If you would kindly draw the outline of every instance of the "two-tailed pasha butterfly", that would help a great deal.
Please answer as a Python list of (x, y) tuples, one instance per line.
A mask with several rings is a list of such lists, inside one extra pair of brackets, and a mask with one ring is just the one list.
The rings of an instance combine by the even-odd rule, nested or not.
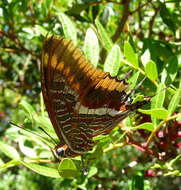
[(132, 105), (130, 101), (129, 87), (125, 80), (119, 80), (115, 77), (111, 77), (110, 74), (96, 68), (87, 60), (79, 48), (75, 47), (72, 41), (59, 37), (53, 35), (53, 36), (46, 38), (44, 42), (42, 54), (41, 73), (41, 82), (43, 95), (46, 108), (55, 131), (60, 141), (55, 148), (55, 155), (63, 157), (73, 157), (84, 154), (88, 151), (91, 150), (94, 145), (93, 137), (103, 134), (104, 135), (108, 134), (113, 128), (131, 112), (142, 106), (146, 102), (138, 102)]

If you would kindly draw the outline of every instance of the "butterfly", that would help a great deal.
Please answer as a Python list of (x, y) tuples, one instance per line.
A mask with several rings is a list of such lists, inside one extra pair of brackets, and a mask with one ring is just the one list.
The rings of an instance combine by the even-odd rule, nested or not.
[(138, 102), (132, 105), (130, 99), (129, 86), (124, 79), (119, 80), (115, 77), (111, 77), (110, 74), (94, 67), (86, 58), (79, 48), (74, 45), (72, 41), (53, 35), (51, 37), (47, 37), (44, 41), (42, 52), (41, 71), (41, 83), (43, 96), (47, 111), (54, 129), (60, 141), (53, 150), (56, 157), (73, 157), (84, 154), (93, 148), (94, 144), (93, 137), (100, 135), (106, 135), (121, 121), (138, 108), (142, 106), (145, 102)]

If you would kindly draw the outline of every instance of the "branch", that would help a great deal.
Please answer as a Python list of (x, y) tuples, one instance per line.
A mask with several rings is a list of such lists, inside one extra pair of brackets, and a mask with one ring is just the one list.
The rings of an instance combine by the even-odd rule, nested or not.
[(158, 8), (153, 6), (155, 13), (154, 11), (154, 15), (153, 15), (149, 24), (149, 37), (150, 39), (153, 33), (153, 25), (156, 17), (160, 9), (160, 7), (158, 7)]
[(140, 9), (141, 9), (149, 4), (152, 0), (148, 0), (145, 4), (139, 5), (138, 8), (137, 7), (134, 11), (130, 12), (131, 15), (135, 13), (140, 11)]
[[(15, 43), (20, 49), (18, 50), (14, 50), (16, 53), (17, 51), (22, 52), (20, 51), (28, 53), (37, 58), (40, 59), (40, 56), (26, 48), (22, 45), (18, 38), (15, 38), (17, 37), (13, 35), (11, 36), (7, 34), (2, 30), (0, 30), (0, 35), (3, 35), (4, 36)], [(9, 50), (11, 49), (12, 51), (10, 52), (14, 52), (13, 51), (10, 47)]]
[(115, 33), (112, 37), (113, 42), (115, 42), (122, 32), (122, 31), (127, 20), (130, 13), (129, 6), (130, 0), (126, 0), (125, 2), (124, 0), (124, 10), (122, 18), (120, 20), (119, 25)]

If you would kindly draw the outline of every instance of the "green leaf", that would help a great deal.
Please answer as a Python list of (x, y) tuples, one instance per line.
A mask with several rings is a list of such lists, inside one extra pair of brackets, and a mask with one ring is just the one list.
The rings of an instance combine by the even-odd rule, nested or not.
[(165, 86), (165, 85), (161, 83), (160, 83), (157, 89), (156, 94), (152, 99), (151, 108), (161, 108), (163, 105), (165, 97), (165, 91), (166, 93)]
[(18, 165), (22, 163), (18, 160), (12, 160), (2, 165), (0, 165), (0, 169), (5, 169), (13, 167)]
[(174, 175), (177, 176), (181, 176), (181, 172), (179, 170), (175, 170), (174, 171), (170, 171), (167, 173), (163, 175), (165, 176), (173, 175), (172, 176)]
[(157, 67), (154, 61), (150, 60), (149, 63), (148, 61), (145, 67), (145, 70), (147, 77), (153, 81), (157, 80), (158, 76)]
[(141, 129), (147, 130), (152, 132), (154, 129), (154, 125), (153, 124), (149, 122), (146, 122), (138, 126), (134, 127), (125, 127), (127, 126), (123, 127), (124, 130), (129, 131)]
[(119, 70), (120, 64), (121, 52), (119, 46), (116, 44), (115, 44), (108, 55), (105, 62), (104, 66), (104, 70), (105, 72), (109, 72), (112, 77), (113, 75), (113, 77), (117, 75)]
[(93, 166), (91, 167), (90, 167), (87, 177), (88, 178), (90, 178), (95, 175), (98, 171), (99, 170), (95, 167)]
[(126, 59), (134, 68), (138, 68), (139, 66), (138, 62), (138, 58), (134, 51), (129, 42), (125, 42), (124, 45), (124, 55)]
[(136, 97), (132, 102), (133, 105), (135, 103), (141, 101), (145, 98), (144, 97), (143, 95), (140, 95), (136, 96)]
[(144, 129), (152, 132), (154, 130), (154, 126), (153, 123), (147, 122), (144, 123), (136, 127), (133, 127), (133, 129), (136, 129), (134, 130), (139, 129)]
[(144, 176), (141, 172), (140, 174), (136, 175), (132, 180), (130, 185), (129, 190), (144, 190)]
[(167, 119), (168, 115), (168, 111), (166, 109), (162, 108), (156, 108), (154, 109), (148, 110), (138, 109), (139, 112), (150, 115), (159, 119)]
[(161, 76), (161, 82), (166, 84), (167, 86), (171, 84), (175, 79), (177, 75), (178, 67), (178, 60), (176, 56), (171, 56), (169, 59), (167, 64), (165, 68), (165, 65)]
[(100, 23), (98, 19), (96, 19), (95, 22), (97, 29), (98, 27), (98, 32), (100, 36), (100, 40), (103, 45), (103, 46), (108, 52), (112, 49), (113, 45), (113, 43), (111, 39), (108, 35), (106, 31), (103, 27), (101, 23)]
[[(164, 102), (165, 96), (165, 92), (166, 92), (164, 88), (165, 88), (164, 84), (162, 83), (160, 83), (157, 89), (156, 94), (152, 99), (151, 104), (151, 108), (153, 109), (158, 108), (162, 108)], [(151, 117), (152, 121), (152, 122), (154, 125), (155, 127), (157, 124), (157, 119), (155, 117)]]
[(23, 100), (19, 103), (19, 106), (25, 110), (27, 114), (28, 112), (28, 115), (27, 115), (31, 121), (33, 118), (33, 114), (36, 114), (35, 110), (33, 108), (30, 104)]
[(66, 12), (71, 15), (73, 14), (80, 15), (80, 12), (87, 9), (89, 6), (89, 4), (88, 3), (84, 4), (75, 4), (77, 3), (73, 4), (73, 5), (74, 6), (70, 7), (69, 8)]
[(135, 70), (134, 72), (133, 70), (133, 73), (131, 77), (129, 78), (128, 82), (130, 85), (130, 89), (132, 89), (136, 86), (138, 78), (139, 78), (140, 72)]
[(28, 157), (32, 158), (36, 158), (37, 156), (37, 155), (34, 149), (27, 146), (25, 146), (25, 142), (27, 139), (26, 138), (22, 136), (19, 141), (19, 147), (22, 153)]
[(57, 170), (56, 169), (47, 167), (32, 163), (28, 163), (23, 161), (21, 161), (22, 164), (26, 166), (26, 167), (39, 174), (45, 176), (56, 178), (60, 178), (60, 176)]
[(49, 119), (49, 118), (42, 116), (34, 115), (34, 118), (33, 118), (36, 122), (37, 125), (40, 126), (46, 130), (44, 131), (48, 131), (47, 132), (52, 134), (55, 133), (52, 125)]
[(62, 24), (63, 29), (65, 37), (68, 39), (74, 40), (73, 41), (76, 45), (77, 43), (77, 34), (76, 29), (73, 22), (63, 13), (61, 12), (57, 15), (59, 15), (59, 18)]
[(149, 49), (146, 49), (146, 50), (142, 56), (141, 55), (141, 60), (144, 66), (150, 61), (150, 53)]
[(5, 163), (4, 162), (0, 157), (0, 167), (4, 165)]
[(60, 163), (58, 169), (58, 173), (59, 171), (60, 176), (67, 178), (73, 177), (77, 175), (78, 173), (78, 171), (74, 163), (71, 159), (65, 158), (63, 159), (62, 159)]
[(173, 112), (174, 112), (180, 101), (181, 97), (181, 83), (180, 81), (180, 86), (178, 90), (176, 91), (174, 96), (172, 98), (169, 104), (168, 108), (168, 112), (169, 116), (171, 116)]
[(52, 35), (52, 33), (48, 32), (46, 29), (39, 25), (35, 25), (35, 29), (36, 33), (43, 35), (45, 38), (47, 35), (48, 34)]
[(97, 37), (94, 31), (90, 28), (89, 28), (86, 33), (84, 44), (84, 48), (83, 48), (86, 58), (96, 67), (98, 63), (99, 57), (99, 45)]
[(14, 147), (13, 147), (9, 145), (8, 145), (2, 141), (0, 141), (0, 150), (7, 156), (12, 159), (19, 160), (20, 159), (20, 155), (19, 154)]
[(177, 156), (169, 162), (169, 166), (172, 167), (173, 167), (173, 166), (176, 162), (180, 160), (181, 156), (181, 154), (180, 154)]
[(160, 15), (164, 23), (174, 32), (175, 32), (176, 28), (176, 26), (173, 18), (176, 16), (174, 14), (172, 15), (167, 8), (165, 4), (166, 3), (163, 3), (161, 4)]
[(176, 119), (176, 121), (181, 121), (181, 113), (179, 113)]

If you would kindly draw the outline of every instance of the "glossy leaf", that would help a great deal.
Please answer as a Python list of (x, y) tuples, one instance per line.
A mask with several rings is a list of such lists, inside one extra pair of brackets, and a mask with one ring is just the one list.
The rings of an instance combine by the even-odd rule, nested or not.
[(145, 70), (147, 77), (151, 79), (153, 81), (157, 80), (158, 76), (157, 68), (155, 62), (151, 60), (148, 62), (147, 63), (145, 67)]
[(161, 4), (160, 15), (164, 23), (174, 32), (175, 32), (176, 25), (175, 24), (173, 19), (175, 15), (172, 16), (171, 14), (164, 3)]
[(108, 52), (112, 49), (113, 45), (113, 43), (111, 39), (108, 35), (106, 31), (103, 27), (101, 23), (100, 23), (98, 19), (97, 18), (95, 22), (97, 29), (98, 27), (98, 32), (100, 35), (100, 40), (103, 45), (103, 46)]
[(154, 125), (153, 124), (149, 122), (146, 122), (138, 126), (134, 127), (123, 127), (123, 129), (127, 131), (131, 131), (135, 130), (142, 129), (149, 131), (151, 131), (151, 133), (154, 129)]
[(141, 55), (141, 60), (144, 66), (149, 62), (151, 58), (150, 57), (150, 53), (148, 49), (146, 49), (146, 50), (142, 56)]
[(77, 43), (77, 34), (76, 29), (73, 22), (63, 13), (61, 11), (59, 14), (59, 18), (62, 24), (63, 29), (65, 37), (68, 39), (74, 40), (73, 41), (76, 45)]
[(113, 77), (117, 75), (119, 70), (120, 64), (121, 52), (119, 46), (115, 44), (109, 53), (106, 59), (104, 66), (104, 70), (105, 72), (109, 72), (112, 77), (113, 75)]
[(154, 108), (156, 109), (146, 110), (138, 109), (139, 112), (150, 115), (159, 119), (167, 119), (168, 115), (168, 111), (166, 109), (162, 108)]
[(48, 34), (52, 35), (51, 34), (51, 33), (41, 26), (39, 25), (35, 25), (35, 29), (37, 33), (43, 35), (45, 38), (47, 35)]
[(39, 174), (45, 176), (55, 178), (60, 178), (60, 176), (57, 170), (56, 169), (47, 167), (40, 165), (32, 163), (28, 163), (23, 161), (21, 161), (22, 164), (26, 166), (26, 167)]
[(178, 68), (178, 60), (176, 56), (172, 56), (168, 61), (167, 65), (164, 67), (161, 77), (161, 82), (166, 84), (167, 86), (171, 84), (175, 79), (177, 74)]
[(137, 102), (141, 101), (145, 98), (144, 97), (143, 95), (140, 95), (136, 96), (137, 97), (133, 100), (132, 104), (136, 103)]
[[(156, 94), (152, 99), (151, 104), (151, 108), (153, 109), (158, 108), (162, 108), (164, 102), (165, 96), (165, 94), (166, 90), (164, 89), (165, 87), (163, 83), (160, 83), (157, 89)], [(157, 124), (157, 118), (156, 118), (152, 116), (151, 118), (154, 125), (155, 127)]]
[(86, 33), (84, 44), (84, 47), (83, 48), (86, 58), (96, 67), (98, 63), (99, 57), (99, 45), (97, 37), (93, 29), (89, 28)]
[(180, 101), (181, 97), (181, 84), (180, 82), (180, 87), (178, 89), (175, 93), (175, 94), (172, 98), (169, 104), (168, 109), (169, 116), (171, 116), (173, 112), (174, 112)]
[(1, 141), (0, 142), (0, 150), (7, 156), (12, 159), (19, 160), (20, 159), (20, 155), (19, 154), (15, 148), (11, 146), (6, 144), (5, 142)]
[(152, 132), (154, 129), (154, 125), (153, 124), (149, 122), (146, 122), (138, 126), (134, 127), (134, 128), (138, 129), (142, 129), (147, 130)]
[(144, 190), (144, 178), (143, 174), (139, 173), (141, 174), (135, 176), (132, 180), (130, 185), (129, 190)]
[(8, 162), (7, 162), (2, 165), (0, 165), (0, 171), (1, 169), (5, 169), (9, 168), (14, 167), (21, 164), (22, 163), (18, 160), (12, 160)]
[(60, 176), (67, 178), (73, 177), (77, 175), (78, 173), (78, 171), (74, 163), (71, 159), (65, 158), (63, 159), (62, 159), (60, 163), (58, 169), (58, 173), (59, 171)]
[(90, 178), (95, 175), (98, 171), (99, 170), (95, 167), (94, 166), (90, 167), (90, 168), (88, 172), (87, 178)]
[(138, 62), (138, 58), (134, 51), (129, 42), (125, 42), (124, 45), (124, 55), (126, 59), (133, 67), (138, 68), (139, 67)]
[(22, 153), (28, 157), (32, 158), (36, 158), (37, 156), (37, 155), (34, 149), (27, 146), (25, 146), (25, 144), (26, 138), (22, 137), (21, 137), (19, 141), (19, 147)]
[(23, 100), (22, 100), (19, 105), (19, 106), (25, 110), (27, 114), (28, 112), (28, 115), (27, 115), (29, 118), (31, 120), (33, 116), (33, 114), (37, 114), (36, 113), (34, 109), (30, 104)]

